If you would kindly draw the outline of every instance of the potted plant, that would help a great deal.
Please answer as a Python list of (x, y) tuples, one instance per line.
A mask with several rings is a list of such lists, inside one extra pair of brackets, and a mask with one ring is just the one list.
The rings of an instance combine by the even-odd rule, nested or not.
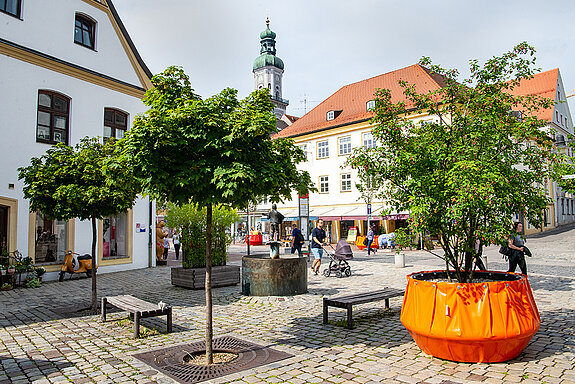
[[(445, 261), (445, 270), (409, 274), (401, 316), (401, 321), (424, 352), (445, 359), (470, 362), (492, 362), (509, 360), (520, 354), (539, 327), (541, 321), (526, 275), (477, 272), (476, 264), (485, 246), (497, 243), (510, 235), (514, 214), (521, 213), (532, 226), (539, 227), (543, 220), (542, 214), (550, 201), (541, 185), (542, 180), (549, 180), (558, 157), (553, 151), (551, 137), (544, 121), (538, 120), (537, 111), (552, 107), (554, 101), (534, 96), (516, 96), (518, 87), (533, 75), (534, 49), (524, 42), (506, 54), (490, 59), (482, 66), (471, 60), (470, 78), (459, 82), (457, 70), (446, 70), (433, 64), (425, 57), (415, 69), (431, 80), (425, 87), (412, 85), (400, 80), (401, 91), (377, 90), (376, 95), (373, 133), (379, 145), (375, 148), (355, 150), (346, 163), (361, 172), (368, 171), (386, 181), (378, 194), (398, 212), (410, 211), (408, 225), (412, 233), (426, 233), (438, 237), (443, 253), (427, 250)], [(424, 116), (425, 124), (413, 121), (413, 116)]]
[[(206, 209), (199, 209), (191, 204), (179, 206), (168, 202), (167, 207), (167, 221), (175, 227), (181, 229), (182, 259), (182, 267), (175, 267), (171, 269), (171, 280), (173, 285), (195, 289), (204, 289), (205, 285), (206, 247)], [(218, 287), (238, 284), (240, 280), (240, 271), (239, 266), (227, 266), (227, 247), (231, 242), (231, 235), (226, 234), (225, 229), (240, 218), (236, 212), (225, 207), (215, 207), (213, 211), (213, 220), (212, 263), (214, 267), (212, 273), (212, 287)]]
[(16, 271), (15, 265), (11, 264), (10, 264), (7, 269), (7, 273), (11, 275), (13, 275)]
[(34, 267), (34, 271), (36, 275), (40, 281), (40, 282), (42, 281), (42, 277), (45, 273), (46, 271), (44, 267), (40, 266), (35, 268)]
[(6, 291), (11, 290), (13, 289), (13, 285), (7, 282), (3, 284), (2, 285), (0, 288), (1, 291)]

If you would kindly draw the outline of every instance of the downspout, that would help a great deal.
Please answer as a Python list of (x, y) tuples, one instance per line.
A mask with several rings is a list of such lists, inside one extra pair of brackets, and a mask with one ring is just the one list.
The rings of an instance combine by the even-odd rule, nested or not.
[(150, 196), (148, 196), (149, 202), (149, 215), (148, 226), (149, 230), (148, 241), (148, 267), (151, 268), (153, 267), (153, 255), (152, 248), (153, 250), (152, 243), (152, 209), (152, 201)]

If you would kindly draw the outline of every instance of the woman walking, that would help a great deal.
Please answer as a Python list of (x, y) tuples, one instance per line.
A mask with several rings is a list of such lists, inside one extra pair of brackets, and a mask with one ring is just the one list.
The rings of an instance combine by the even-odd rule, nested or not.
[(509, 268), (508, 272), (515, 272), (517, 265), (520, 269), (522, 274), (527, 275), (527, 269), (525, 259), (525, 248), (524, 246), (525, 242), (521, 236), (523, 229), (523, 224), (519, 222), (514, 222), (514, 233), (510, 237), (508, 241), (508, 246), (511, 251), (510, 255), (508, 256), (509, 260)]
[(175, 251), (176, 259), (177, 260), (179, 259), (180, 241), (180, 235), (178, 230), (175, 230), (173, 237), (173, 242)]

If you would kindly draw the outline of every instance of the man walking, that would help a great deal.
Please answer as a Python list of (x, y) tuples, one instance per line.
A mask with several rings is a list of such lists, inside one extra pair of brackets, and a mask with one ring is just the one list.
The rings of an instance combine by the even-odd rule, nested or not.
[(298, 229), (296, 223), (292, 224), (292, 237), (291, 248), (291, 252), (293, 255), (297, 249), (298, 254), (301, 258), (302, 254), (302, 245), (304, 241), (303, 235), (302, 234), (300, 230)]
[(312, 232), (311, 251), (314, 257), (314, 260), (311, 268), (313, 272), (317, 275), (319, 273), (321, 262), (321, 258), (323, 254), (323, 250), (322, 246), (325, 245), (326, 234), (322, 227), (323, 227), (323, 219), (318, 219), (316, 226)]

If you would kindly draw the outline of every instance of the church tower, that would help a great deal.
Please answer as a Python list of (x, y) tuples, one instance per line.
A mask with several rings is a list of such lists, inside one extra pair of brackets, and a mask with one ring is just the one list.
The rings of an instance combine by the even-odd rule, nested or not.
[(284, 63), (276, 54), (275, 42), (276, 33), (270, 30), (269, 25), (269, 17), (266, 21), (266, 30), (260, 34), (261, 43), (260, 56), (256, 58), (253, 65), (253, 69), (255, 84), (255, 89), (262, 89), (266, 86), (269, 90), (272, 101), (275, 106), (273, 112), (278, 120), (286, 113), (286, 109), (289, 101), (282, 98), (282, 78), (284, 70)]

